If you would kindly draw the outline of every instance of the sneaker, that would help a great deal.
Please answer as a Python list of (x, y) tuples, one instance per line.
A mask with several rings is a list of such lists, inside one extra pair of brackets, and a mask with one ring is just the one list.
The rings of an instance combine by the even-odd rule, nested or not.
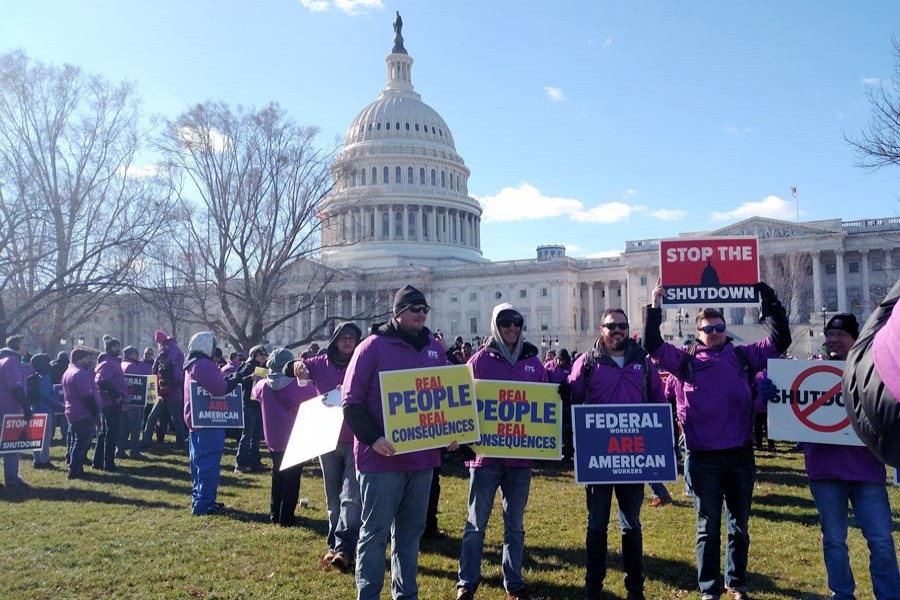
[[(322, 558), (320, 562), (323, 566), (330, 568), (332, 564), (333, 558), (334, 560), (335, 554), (333, 550), (329, 550)], [(274, 523), (274, 517), (270, 516), (270, 520)]]
[(331, 565), (337, 568), (341, 571), (345, 573), (350, 572), (351, 568), (351, 561), (349, 557), (342, 553), (336, 553), (331, 561)]
[(22, 479), (17, 477), (16, 479), (10, 482), (7, 482), (7, 488), (11, 490), (16, 489), (24, 490), (25, 489), (29, 489), (31, 486), (26, 482)]
[(423, 539), (434, 540), (446, 539), (448, 537), (445, 531), (437, 528), (431, 529), (427, 527), (423, 534)]
[(506, 600), (530, 600), (531, 598), (530, 591), (529, 593), (528, 589), (523, 587), (516, 591), (507, 593)]
[(52, 463), (48, 461), (49, 462), (36, 463), (32, 464), (34, 469), (47, 469), (54, 470), (58, 468), (57, 466)]
[(732, 589), (727, 589), (727, 596), (734, 600), (750, 600), (750, 597), (747, 591), (744, 591)]
[(669, 495), (665, 497), (654, 497), (647, 503), (649, 507), (660, 507), (665, 506), (672, 503), (672, 499)]
[(235, 465), (233, 472), (239, 474), (249, 474), (253, 472), (248, 468)]
[(457, 588), (457, 592), (456, 599), (459, 600), (474, 600), (475, 596), (473, 592), (466, 588), (462, 587)]

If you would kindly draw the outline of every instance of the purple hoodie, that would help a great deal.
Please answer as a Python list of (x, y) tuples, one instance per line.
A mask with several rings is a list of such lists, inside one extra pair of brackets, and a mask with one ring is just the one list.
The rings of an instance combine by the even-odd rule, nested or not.
[[(167, 360), (172, 363), (174, 380), (177, 384), (171, 387), (166, 397), (178, 397), (178, 394), (182, 392), (183, 386), (181, 384), (184, 380), (184, 355), (174, 338), (168, 337), (166, 341), (159, 345), (159, 352), (168, 351)], [(158, 374), (158, 369), (153, 371)]]
[(66, 419), (70, 422), (93, 418), (93, 414), (84, 400), (87, 396), (93, 396), (98, 409), (100, 405), (100, 396), (94, 380), (94, 373), (89, 370), (83, 369), (72, 362), (64, 373), (61, 382), (64, 400), (64, 411)]
[(196, 430), (192, 427), (190, 391), (191, 382), (196, 381), (198, 385), (214, 396), (224, 396), (228, 390), (228, 384), (218, 366), (209, 356), (212, 352), (213, 346), (213, 336), (206, 331), (195, 335), (191, 342), (190, 351), (196, 353), (184, 365), (184, 382), (183, 386), (184, 398), (184, 410), (183, 415), (184, 421), (191, 432)]
[(275, 452), (284, 452), (288, 444), (291, 432), (296, 419), (300, 404), (316, 396), (317, 391), (314, 385), (299, 386), (296, 378), (285, 376), (279, 373), (272, 373), (266, 378), (262, 379), (255, 384), (251, 396), (259, 400), (261, 407), (264, 435), (268, 448)]
[[(384, 424), (379, 372), (444, 366), (448, 365), (445, 352), (437, 341), (431, 336), (429, 344), (419, 351), (399, 337), (389, 335), (373, 334), (358, 345), (348, 366), (342, 389), (342, 406), (362, 405), (379, 424)], [(378, 472), (412, 471), (439, 466), (441, 449), (432, 449), (385, 457), (378, 454), (368, 446), (354, 439), (354, 452), (358, 471), (367, 473)]]
[(0, 352), (0, 414), (22, 414), (23, 408), (10, 391), (15, 388), (20, 388), (24, 397), (26, 390), (25, 377), (19, 352), (5, 347)]
[(561, 383), (569, 378), (572, 371), (573, 365), (570, 363), (565, 366), (560, 366), (555, 360), (549, 362), (544, 365), (547, 372), (547, 378), (549, 383)]
[[(547, 371), (534, 346), (526, 342), (523, 346), (522, 355), (515, 365), (511, 365), (491, 346), (495, 343), (492, 339), (489, 345), (478, 350), (469, 361), (473, 369), (474, 379), (547, 383)], [(492, 464), (498, 464), (508, 467), (533, 467), (534, 461), (530, 459), (520, 459), (487, 457), (477, 456), (474, 460), (466, 461), (466, 466), (476, 468)]]
[[(608, 354), (597, 352), (595, 365), (587, 382), (582, 371), (590, 352), (583, 353), (575, 362), (568, 380), (571, 386), (573, 403), (598, 404), (636, 404), (643, 403), (645, 380), (647, 384), (647, 402), (656, 403), (666, 403), (660, 376), (655, 366), (649, 359), (645, 360), (646, 352), (630, 339), (626, 348), (624, 367), (619, 367)], [(649, 377), (645, 376), (645, 365), (649, 372)]]
[[(693, 371), (693, 382), (683, 381), (677, 395), (677, 413), (685, 434), (687, 449), (696, 451), (723, 450), (751, 445), (753, 437), (754, 402), (749, 384), (743, 373), (742, 365), (731, 343), (726, 343), (721, 350), (716, 351), (700, 344), (696, 356), (690, 360)], [(757, 371), (765, 368), (769, 358), (776, 358), (780, 354), (769, 337), (757, 343), (741, 346), (745, 352), (750, 366)], [(660, 367), (675, 375), (679, 374), (686, 352), (666, 341), (650, 355)]]
[[(128, 394), (128, 390), (120, 360), (105, 353), (100, 359), (95, 370), (95, 381), (100, 392), (100, 407), (101, 409), (114, 404), (120, 404), (127, 399)], [(111, 396), (102, 390), (101, 385), (104, 381), (109, 386), (121, 394), (117, 397)]]

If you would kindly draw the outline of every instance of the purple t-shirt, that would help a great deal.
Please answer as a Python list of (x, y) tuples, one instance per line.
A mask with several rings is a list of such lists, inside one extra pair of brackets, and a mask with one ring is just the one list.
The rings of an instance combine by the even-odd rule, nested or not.
[(269, 449), (276, 452), (282, 452), (286, 449), (294, 423), (301, 403), (317, 395), (316, 387), (310, 384), (302, 387), (298, 385), (297, 379), (291, 378), (285, 387), (276, 390), (270, 385), (271, 381), (266, 378), (260, 380), (254, 385), (251, 396), (259, 400), (261, 407), (264, 436)]
[[(309, 372), (312, 380), (319, 394), (324, 394), (333, 390), (343, 383), (348, 368), (339, 368), (328, 359), (327, 355), (319, 355), (303, 360), (304, 364)], [(345, 421), (340, 431), (338, 443), (349, 443), (353, 441), (353, 433)]]
[(94, 373), (71, 363), (64, 373), (61, 382), (63, 392), (65, 416), (69, 422), (77, 421), (93, 417), (92, 413), (84, 399), (92, 395), (98, 408), (100, 404), (99, 394), (94, 379)]
[[(473, 370), (474, 379), (547, 383), (547, 370), (538, 356), (521, 359), (513, 366), (495, 350), (488, 347), (483, 347), (473, 355), (469, 362)], [(522, 459), (487, 457), (477, 456), (474, 460), (466, 461), (466, 466), (477, 468), (487, 465), (498, 464), (508, 467), (532, 467), (535, 462), (531, 459)]]
[[(342, 389), (342, 406), (363, 405), (376, 421), (384, 424), (379, 372), (444, 366), (448, 364), (444, 350), (433, 338), (422, 350), (417, 350), (399, 337), (384, 335), (371, 335), (358, 345), (347, 369)], [(440, 449), (432, 449), (385, 457), (378, 454), (369, 446), (355, 439), (354, 448), (357, 470), (361, 472), (383, 472), (410, 471), (437, 467), (440, 463)]]

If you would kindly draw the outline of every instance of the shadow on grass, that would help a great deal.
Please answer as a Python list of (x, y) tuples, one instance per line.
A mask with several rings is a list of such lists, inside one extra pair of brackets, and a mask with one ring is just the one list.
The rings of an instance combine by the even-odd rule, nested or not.
[[(138, 497), (118, 495), (111, 490), (82, 488), (77, 484), (71, 484), (65, 487), (45, 486), (35, 487), (25, 490), (6, 491), (0, 494), (4, 501), (15, 503), (20, 503), (38, 499), (44, 502), (89, 502), (118, 505), (124, 505), (137, 508), (154, 508), (179, 509), (182, 505), (159, 501), (149, 501)], [(119, 484), (124, 483), (113, 475), (88, 473), (83, 482), (105, 484)], [(146, 489), (159, 489), (159, 486), (146, 486)]]

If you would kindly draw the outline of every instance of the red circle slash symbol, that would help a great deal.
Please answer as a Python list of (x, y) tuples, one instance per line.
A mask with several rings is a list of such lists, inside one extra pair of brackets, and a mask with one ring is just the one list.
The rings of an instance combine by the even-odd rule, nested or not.
[(838, 377), (837, 384), (818, 397), (814, 402), (804, 409), (797, 403), (791, 403), (793, 412), (804, 425), (815, 431), (830, 433), (842, 430), (850, 424), (850, 418), (846, 417), (837, 423), (830, 425), (824, 425), (813, 422), (810, 417), (813, 412), (841, 392), (843, 371), (835, 367), (827, 365), (819, 365), (806, 370), (800, 373), (792, 384), (791, 397), (799, 397), (799, 389), (804, 380), (817, 373), (830, 373)]

